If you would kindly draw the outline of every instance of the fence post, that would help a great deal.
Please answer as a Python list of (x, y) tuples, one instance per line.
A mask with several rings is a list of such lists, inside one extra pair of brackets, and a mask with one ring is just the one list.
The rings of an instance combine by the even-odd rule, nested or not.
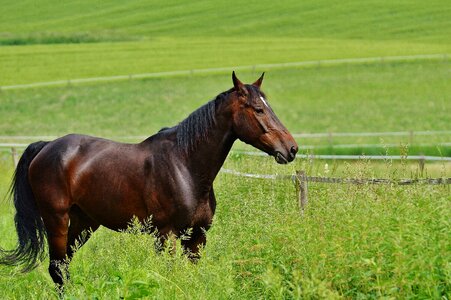
[(304, 171), (303, 172), (302, 170), (297, 172), (297, 177), (299, 181), (299, 203), (301, 211), (301, 213), (303, 213), (308, 202), (308, 191), (307, 178)]
[(15, 147), (12, 147), (11, 150), (13, 162), (15, 168), (17, 167), (18, 163), (18, 155), (17, 151)]
[(331, 147), (333, 147), (333, 142), (334, 142), (333, 140), (333, 136), (332, 132), (329, 132), (328, 135), (328, 142)]
[(425, 159), (423, 155), (422, 155), (419, 160), (419, 167), (420, 177), (423, 177), (424, 168), (425, 164)]
[(411, 146), (413, 144), (414, 134), (413, 130), (410, 130), (409, 133), (409, 142)]

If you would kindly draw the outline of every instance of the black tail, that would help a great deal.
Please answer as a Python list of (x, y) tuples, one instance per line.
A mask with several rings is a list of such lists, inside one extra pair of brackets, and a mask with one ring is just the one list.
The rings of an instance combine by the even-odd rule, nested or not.
[(34, 158), (48, 142), (44, 142), (40, 141), (29, 145), (24, 152), (20, 159), (17, 167), (15, 171), (10, 191), (10, 193), (13, 197), (16, 212), (14, 220), (18, 237), (18, 244), (16, 249), (7, 251), (0, 248), (0, 263), (8, 265), (24, 265), (23, 271), (29, 271), (36, 267), (43, 259), (45, 255), (44, 251), (45, 247), (46, 231), (42, 220), (37, 208), (35, 200), (28, 178), (28, 172), (30, 164)]

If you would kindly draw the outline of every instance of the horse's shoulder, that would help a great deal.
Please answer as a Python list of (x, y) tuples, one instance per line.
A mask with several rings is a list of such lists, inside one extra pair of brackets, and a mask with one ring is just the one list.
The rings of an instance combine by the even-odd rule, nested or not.
[(177, 142), (176, 137), (176, 132), (174, 128), (162, 128), (160, 131), (146, 139), (141, 144), (143, 147), (156, 154), (163, 151), (167, 151), (174, 148)]

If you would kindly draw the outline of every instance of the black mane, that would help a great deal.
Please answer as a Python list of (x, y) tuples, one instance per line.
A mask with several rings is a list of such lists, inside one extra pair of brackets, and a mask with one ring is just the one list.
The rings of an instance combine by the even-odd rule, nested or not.
[(207, 139), (209, 130), (217, 123), (215, 118), (217, 106), (229, 95), (232, 89), (218, 95), (218, 96), (190, 114), (187, 118), (178, 124), (177, 129), (177, 145), (186, 153), (193, 152), (199, 143)]

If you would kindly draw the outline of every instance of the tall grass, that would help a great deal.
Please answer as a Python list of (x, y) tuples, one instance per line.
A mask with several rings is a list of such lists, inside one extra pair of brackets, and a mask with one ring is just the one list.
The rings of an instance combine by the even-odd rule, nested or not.
[[(344, 298), (365, 299), (384, 298), (449, 298), (451, 291), (449, 258), (451, 254), (449, 237), (451, 212), (448, 186), (336, 185), (313, 184), (309, 186), (310, 205), (302, 216), (299, 211), (295, 189), (290, 181), (271, 181), (241, 178), (221, 173), (215, 184), (218, 206), (212, 229), (207, 234), (208, 241), (198, 264), (191, 264), (181, 253), (179, 242), (174, 256), (169, 249), (160, 254), (154, 253), (152, 236), (139, 234), (133, 227), (126, 233), (116, 233), (101, 228), (76, 255), (71, 265), (72, 278), (67, 287), (65, 298), (120, 298), (133, 299), (141, 297), (164, 299), (235, 299), (252, 298), (279, 299), (318, 298), (323, 299)], [(2, 298), (41, 298), (54, 297), (53, 287), (44, 264), (31, 273), (23, 275), (10, 268), (0, 267), (0, 289)], [(377, 168), (386, 177), (398, 178), (411, 176), (407, 162), (397, 166), (387, 163), (373, 165), (363, 161), (356, 164), (350, 164), (342, 170), (343, 176), (358, 177), (371, 176)], [(246, 166), (262, 173), (276, 172), (280, 168), (271, 159), (257, 160), (242, 158), (240, 162), (228, 160), (229, 166)], [(11, 211), (2, 208), (1, 215), (6, 225), (1, 227), (2, 245), (11, 247), (14, 241)], [(304, 167), (310, 162), (300, 160), (292, 168)]]

